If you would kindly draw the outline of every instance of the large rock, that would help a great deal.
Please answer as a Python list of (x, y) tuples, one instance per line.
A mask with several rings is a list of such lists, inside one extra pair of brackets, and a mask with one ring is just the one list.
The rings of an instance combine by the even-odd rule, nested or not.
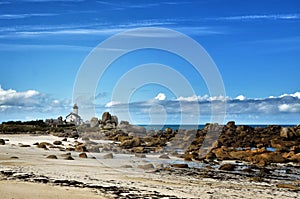
[(224, 164), (220, 166), (219, 170), (234, 171), (234, 170), (236, 166), (233, 164)]
[(114, 115), (112, 116), (111, 117), (111, 123), (116, 125), (115, 126), (119, 125), (118, 124), (118, 117)]
[(111, 114), (108, 112), (104, 112), (102, 115), (102, 120), (101, 120), (104, 125), (105, 125), (107, 121), (111, 121)]
[(112, 153), (108, 153), (108, 154), (103, 155), (103, 159), (113, 159), (113, 154)]
[(154, 165), (150, 163), (148, 164), (142, 165), (138, 165), (138, 168), (146, 170), (153, 169), (154, 169)]
[(139, 138), (137, 137), (127, 140), (124, 140), (120, 145), (120, 146), (128, 149), (131, 148), (140, 146), (141, 142)]
[(127, 133), (131, 133), (131, 132), (138, 136), (142, 136), (141, 137), (146, 135), (146, 129), (144, 127), (140, 126), (133, 125), (129, 124), (130, 123), (125, 121), (121, 121), (120, 125), (118, 126), (118, 130), (119, 129), (124, 132)]
[(90, 126), (91, 128), (96, 127), (100, 126), (99, 125), (99, 122), (97, 117), (92, 117), (90, 121)]

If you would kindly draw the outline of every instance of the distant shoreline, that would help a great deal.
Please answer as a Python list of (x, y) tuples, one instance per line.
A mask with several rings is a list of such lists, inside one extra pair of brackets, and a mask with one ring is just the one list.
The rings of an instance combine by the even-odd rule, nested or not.
[[(205, 124), (198, 124), (200, 125), (194, 124), (137, 124), (137, 126), (140, 126), (146, 128), (146, 130), (162, 130), (166, 128), (170, 128), (173, 130), (183, 129), (188, 130), (193, 130), (197, 129), (201, 130), (207, 125)], [(255, 128), (255, 127), (259, 127), (264, 128), (268, 126), (274, 126), (289, 127), (293, 127), (298, 125), (300, 124), (238, 124), (235, 126), (249, 126)]]

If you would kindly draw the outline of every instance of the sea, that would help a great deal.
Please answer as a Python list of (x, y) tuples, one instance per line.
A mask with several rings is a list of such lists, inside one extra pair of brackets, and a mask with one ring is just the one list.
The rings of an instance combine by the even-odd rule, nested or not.
[[(177, 124), (149, 124), (151, 125), (145, 124), (140, 124), (137, 126), (141, 126), (145, 128), (147, 129), (145, 130), (163, 130), (167, 128), (171, 128), (173, 130), (183, 129), (188, 130), (196, 129), (200, 129), (200, 130), (204, 128), (205, 126), (205, 124), (196, 125), (188, 124), (183, 125)], [(260, 127), (264, 128), (272, 124), (248, 124), (246, 125), (250, 126), (254, 128), (256, 127)], [(281, 124), (275, 124), (284, 127), (292, 127), (297, 125), (291, 124), (284, 124), (280, 125)], [(239, 126), (238, 124), (237, 126)]]

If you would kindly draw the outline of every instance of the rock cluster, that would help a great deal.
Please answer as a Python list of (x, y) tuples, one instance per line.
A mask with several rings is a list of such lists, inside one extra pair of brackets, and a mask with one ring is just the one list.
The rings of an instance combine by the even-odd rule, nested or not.
[[(300, 126), (290, 127), (282, 127), (278, 125), (267, 126), (266, 128), (258, 127), (254, 128), (246, 125), (236, 126), (234, 122), (230, 122), (224, 126), (220, 126), (216, 124), (207, 124), (203, 130), (198, 131), (192, 143), (185, 152), (185, 157), (190, 159), (201, 160), (205, 159), (210, 160), (214, 159), (221, 160), (240, 160), (262, 165), (267, 165), (271, 163), (276, 163), (295, 162), (300, 163), (300, 149), (299, 145), (300, 141)], [(206, 143), (210, 143), (208, 153), (204, 157), (200, 155), (204, 138)]]

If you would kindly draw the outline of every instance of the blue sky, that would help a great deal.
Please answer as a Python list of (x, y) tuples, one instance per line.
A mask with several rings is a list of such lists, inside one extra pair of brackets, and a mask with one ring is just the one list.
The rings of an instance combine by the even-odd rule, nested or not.
[[(0, 121), (42, 119), (67, 115), (71, 111), (74, 82), (81, 65), (89, 54), (97, 45), (115, 34), (132, 28), (149, 27), (167, 28), (178, 31), (192, 38), (202, 45), (214, 61), (223, 79), (226, 96), (211, 96), (203, 80), (185, 60), (169, 53), (150, 49), (128, 54), (115, 61), (100, 81), (93, 100), (96, 108), (96, 114), (99, 118), (104, 110), (108, 110), (118, 115), (121, 119), (139, 123), (159, 122), (163, 111), (166, 123), (180, 123), (180, 117), (183, 112), (191, 117), (199, 117), (201, 123), (209, 122), (211, 103), (217, 99), (227, 101), (226, 121), (234, 119), (238, 123), (299, 123), (300, 109), (300, 58), (300, 2), (296, 0), (283, 1), (279, 0), (222, 0), (178, 1), (173, 0), (159, 1), (131, 1), (45, 0), (0, 0), (0, 64), (1, 68), (0, 79)], [(119, 101), (113, 98), (113, 90), (119, 79), (136, 66), (148, 63), (160, 63), (171, 67), (187, 79), (194, 89), (194, 94), (190, 95), (181, 88), (175, 94), (171, 85), (148, 84), (135, 88), (126, 88), (122, 91), (131, 93), (130, 101)], [(130, 119), (122, 114), (128, 103), (130, 108)], [(177, 81), (164, 73), (161, 78), (170, 78), (170, 82)], [(193, 107), (200, 107), (200, 116), (196, 114)], [(179, 101), (186, 105), (187, 109), (178, 107)], [(79, 113), (84, 104), (79, 104)], [(157, 70), (157, 74), (162, 74)]]

